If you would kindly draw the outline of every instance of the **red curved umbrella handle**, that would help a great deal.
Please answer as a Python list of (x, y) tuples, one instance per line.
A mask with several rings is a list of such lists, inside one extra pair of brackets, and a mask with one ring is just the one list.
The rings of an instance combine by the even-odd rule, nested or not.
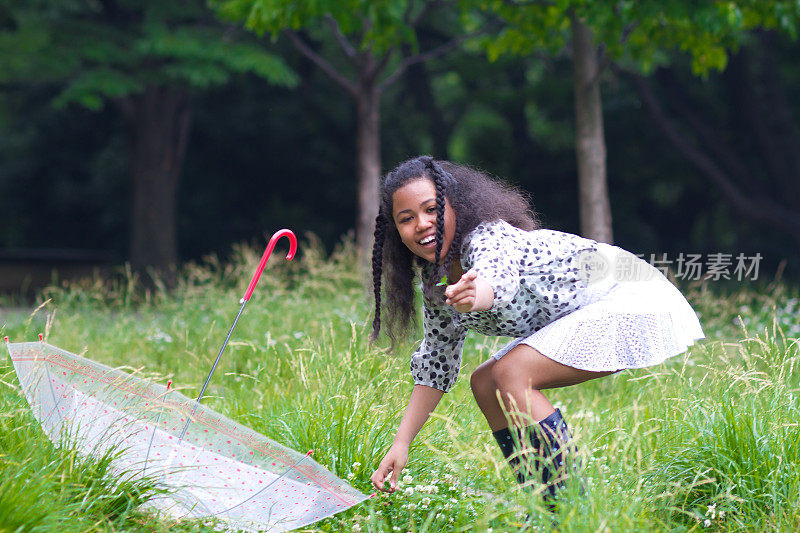
[(278, 240), (282, 237), (287, 237), (290, 242), (290, 249), (286, 257), (287, 260), (292, 260), (297, 250), (297, 241), (296, 237), (292, 231), (288, 229), (281, 229), (273, 234), (261, 259), (257, 269), (252, 278), (241, 303), (249, 301), (252, 294), (272, 252)]

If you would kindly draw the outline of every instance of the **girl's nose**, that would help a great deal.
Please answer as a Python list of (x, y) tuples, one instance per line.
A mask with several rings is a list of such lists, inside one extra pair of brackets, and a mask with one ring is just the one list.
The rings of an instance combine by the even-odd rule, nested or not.
[(435, 213), (434, 215), (427, 214), (418, 217), (418, 229), (422, 230), (426, 230), (435, 225), (436, 219)]

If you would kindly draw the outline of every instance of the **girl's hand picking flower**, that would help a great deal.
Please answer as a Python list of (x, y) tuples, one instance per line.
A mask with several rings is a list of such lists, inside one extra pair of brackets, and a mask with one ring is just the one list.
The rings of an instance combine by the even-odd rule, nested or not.
[[(398, 484), (400, 474), (407, 464), (408, 458), (408, 446), (395, 442), (380, 463), (376, 471), (372, 474), (371, 479), (372, 483), (375, 488), (384, 492), (394, 492)], [(388, 478), (388, 487), (386, 482)]]

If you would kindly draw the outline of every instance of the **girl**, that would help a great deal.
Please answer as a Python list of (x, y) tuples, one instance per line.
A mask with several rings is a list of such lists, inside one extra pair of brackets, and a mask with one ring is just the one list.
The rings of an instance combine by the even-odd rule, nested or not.
[[(570, 437), (566, 422), (541, 391), (585, 382), (624, 369), (654, 365), (683, 352), (703, 335), (697, 316), (678, 290), (652, 266), (620, 248), (569, 234), (542, 229), (524, 196), (517, 190), (500, 183), (471, 168), (423, 156), (406, 161), (387, 174), (382, 184), (373, 255), (375, 312), (372, 339), (378, 338), (384, 315), (390, 339), (408, 332), (414, 316), (414, 279), (418, 273), (422, 279), (424, 340), (411, 357), (411, 370), (415, 385), (393, 444), (370, 479), (377, 489), (393, 492), (408, 460), (409, 445), (445, 393), (454, 386), (459, 370), (463, 343), (469, 328), (485, 334), (517, 337), (471, 373), (470, 384), (476, 401), (503, 452), (516, 471), (519, 483), (529, 482), (532, 472), (520, 460), (531, 446), (546, 462), (530, 461), (547, 487), (546, 498), (556, 494)], [(385, 276), (387, 304), (382, 315), (382, 283)], [(511, 412), (514, 428), (510, 429), (506, 412)]]

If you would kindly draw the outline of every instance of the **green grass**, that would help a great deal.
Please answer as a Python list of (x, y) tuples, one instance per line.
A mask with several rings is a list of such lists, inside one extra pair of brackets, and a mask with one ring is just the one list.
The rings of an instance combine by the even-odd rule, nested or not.
[[(652, 368), (626, 372), (549, 394), (572, 426), (583, 455), (586, 493), (572, 489), (554, 516), (542, 508), (538, 499), (518, 489), (470, 395), (468, 373), (492, 354), (502, 341), (470, 333), (460, 380), (412, 446), (406, 478), (399, 493), (379, 496), (311, 527), (315, 531), (523, 531), (527, 515), (536, 529), (548, 530), (557, 522), (559, 531), (797, 531), (800, 527), (800, 396), (798, 389), (798, 289), (782, 284), (723, 291), (710, 284), (685, 288), (700, 316), (709, 339), (686, 355)], [(301, 260), (287, 262), (276, 252), (243, 315), (204, 400), (207, 405), (298, 451), (314, 450), (314, 458), (367, 494), (373, 492), (368, 478), (392, 440), (412, 385), (408, 368), (412, 339), (390, 354), (384, 345), (369, 346), (370, 299), (360, 285), (351, 246), (344, 246), (328, 258), (311, 239)], [(52, 287), (41, 294), (40, 307), (2, 313), (0, 333), (15, 341), (32, 340), (42, 331), (50, 343), (110, 365), (139, 369), (156, 381), (172, 380), (188, 396), (196, 395), (234, 317), (261, 251), (237, 246), (228, 265), (211, 258), (185, 268), (174, 291), (144, 290), (133, 275), (122, 271), (114, 283), (91, 280)], [(108, 468), (111, 457), (81, 459), (70, 448), (56, 449), (42, 433), (21, 396), (8, 356), (0, 357), (0, 531), (211, 531), (214, 524), (176, 523), (144, 512), (140, 503), (162, 490), (155, 482), (112, 478)]]

